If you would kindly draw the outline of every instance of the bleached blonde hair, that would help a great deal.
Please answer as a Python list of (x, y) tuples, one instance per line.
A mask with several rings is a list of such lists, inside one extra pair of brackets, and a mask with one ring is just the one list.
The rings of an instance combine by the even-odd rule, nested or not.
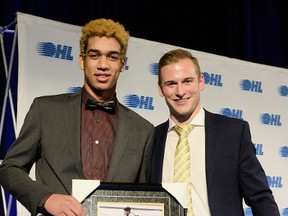
[(109, 37), (113, 37), (120, 43), (121, 47), (121, 53), (122, 57), (125, 57), (126, 55), (127, 50), (128, 46), (128, 41), (130, 36), (128, 31), (126, 31), (124, 27), (121, 23), (113, 21), (114, 20), (101, 18), (99, 19), (92, 20), (82, 27), (82, 35), (80, 39), (80, 52), (82, 56), (85, 56), (87, 47), (88, 40), (90, 37), (97, 36), (102, 37), (104, 36)]

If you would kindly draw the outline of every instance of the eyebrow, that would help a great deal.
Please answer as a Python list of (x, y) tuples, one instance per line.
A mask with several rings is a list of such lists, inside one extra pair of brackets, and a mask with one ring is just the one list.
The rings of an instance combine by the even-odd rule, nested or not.
[[(187, 77), (183, 79), (182, 78), (181, 82), (184, 82), (188, 80), (194, 80), (197, 78), (193, 77)], [(177, 81), (173, 80), (168, 80), (164, 83), (177, 83)]]
[[(96, 53), (101, 53), (101, 51), (97, 49), (90, 49), (86, 52), (89, 53), (93, 52)], [(110, 51), (108, 51), (107, 54), (117, 54), (121, 55), (122, 54), (118, 51), (112, 50)]]

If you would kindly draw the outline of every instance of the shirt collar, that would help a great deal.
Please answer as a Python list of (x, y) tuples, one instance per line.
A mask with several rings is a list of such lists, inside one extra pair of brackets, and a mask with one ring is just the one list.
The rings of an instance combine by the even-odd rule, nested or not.
[[(93, 99), (97, 101), (93, 96), (88, 93), (84, 87), (82, 87), (81, 96), (82, 100), (82, 104), (85, 105), (88, 98)], [(116, 92), (115, 94), (115, 98), (113, 99), (115, 102), (117, 107), (118, 101), (116, 96)]]
[[(204, 126), (205, 124), (205, 114), (204, 110), (202, 106), (200, 106), (200, 109), (197, 115), (192, 120), (189, 124), (191, 124), (197, 126)], [(174, 121), (169, 117), (169, 124), (168, 131), (169, 131), (176, 125)]]

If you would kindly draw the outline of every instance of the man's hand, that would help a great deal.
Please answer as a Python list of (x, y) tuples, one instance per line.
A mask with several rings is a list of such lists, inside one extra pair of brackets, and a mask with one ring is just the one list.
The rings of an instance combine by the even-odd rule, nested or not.
[(85, 216), (85, 211), (83, 207), (73, 196), (67, 195), (56, 194), (52, 194), (47, 200), (44, 205), (45, 210), (49, 213), (56, 216)]

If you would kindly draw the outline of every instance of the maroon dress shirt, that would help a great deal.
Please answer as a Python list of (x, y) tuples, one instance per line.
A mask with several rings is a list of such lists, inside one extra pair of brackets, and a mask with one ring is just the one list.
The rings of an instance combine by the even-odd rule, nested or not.
[[(111, 159), (113, 150), (114, 138), (117, 130), (118, 122), (118, 117), (117, 102), (116, 105), (116, 112), (113, 114), (100, 110), (86, 110), (85, 108), (86, 102), (88, 98), (96, 100), (82, 87), (82, 103), (81, 108), (82, 112), (81, 123), (81, 155), (82, 167), (83, 173), (86, 179), (96, 179), (101, 181), (105, 181), (107, 177), (109, 166)], [(116, 96), (115, 99), (116, 102)]]

